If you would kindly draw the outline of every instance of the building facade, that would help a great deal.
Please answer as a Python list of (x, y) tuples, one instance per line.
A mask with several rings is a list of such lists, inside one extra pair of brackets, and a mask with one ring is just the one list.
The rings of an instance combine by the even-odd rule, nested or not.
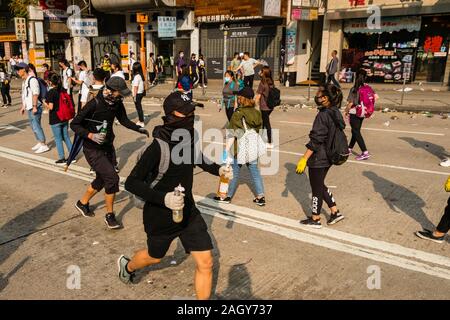
[(393, 83), (408, 81), (440, 83), (448, 86), (450, 74), (450, 60), (448, 56), (450, 40), (450, 0), (425, 0), (421, 1), (405, 0), (328, 0), (323, 29), (321, 62), (320, 70), (324, 72), (332, 50), (337, 50), (341, 59), (341, 65), (339, 79), (344, 82), (352, 82), (352, 73), (359, 68), (365, 69), (368, 73), (370, 82)]

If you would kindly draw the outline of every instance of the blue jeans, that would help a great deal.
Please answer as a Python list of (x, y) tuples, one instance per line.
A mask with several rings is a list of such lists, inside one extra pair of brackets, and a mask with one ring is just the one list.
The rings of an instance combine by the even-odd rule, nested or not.
[[(258, 166), (258, 162), (254, 161), (246, 164), (250, 172), (252, 179), (253, 185), (255, 189), (257, 198), (258, 197), (264, 196), (264, 190), (263, 181)], [(233, 178), (230, 183), (228, 192), (228, 196), (231, 198), (233, 197), (237, 189), (239, 183), (239, 179), (240, 167), (243, 166), (238, 164), (237, 159), (235, 159), (232, 165), (233, 171)]]
[(35, 135), (36, 140), (40, 142), (45, 143), (46, 139), (41, 124), (42, 109), (42, 105), (40, 104), (39, 104), (37, 109), (37, 113), (35, 114), (34, 115), (32, 110), (28, 110), (28, 115), (32, 130)]
[(51, 129), (52, 129), (59, 158), (60, 159), (65, 159), (65, 155), (64, 151), (63, 142), (65, 143), (69, 153), (72, 147), (72, 144), (69, 136), (68, 127), (68, 122), (62, 122), (64, 123), (54, 124), (56, 125), (51, 125)]

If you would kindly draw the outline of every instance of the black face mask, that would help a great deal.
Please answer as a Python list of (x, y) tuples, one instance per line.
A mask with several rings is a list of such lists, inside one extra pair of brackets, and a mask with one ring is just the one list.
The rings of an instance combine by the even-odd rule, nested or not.
[(322, 106), (322, 101), (318, 100), (322, 97), (315, 96), (314, 100), (317, 106)]
[(175, 115), (169, 114), (171, 115), (164, 116), (163, 119), (165, 125), (176, 129), (182, 129), (193, 130), (194, 126), (194, 124), (195, 116), (193, 115), (185, 117), (176, 117)]

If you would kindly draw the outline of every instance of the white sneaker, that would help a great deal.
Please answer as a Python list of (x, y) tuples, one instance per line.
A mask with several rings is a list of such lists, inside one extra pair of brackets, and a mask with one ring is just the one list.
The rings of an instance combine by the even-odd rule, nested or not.
[(449, 159), (443, 160), (440, 164), (440, 166), (445, 167), (450, 167), (450, 157)]
[(51, 149), (46, 145), (42, 145), (34, 152), (37, 154), (43, 153), (48, 151)]
[(38, 143), (30, 149), (33, 151), (36, 151), (38, 148), (39, 150), (39, 148), (41, 145), (41, 143)]
[(143, 122), (139, 122), (139, 121), (135, 124), (141, 127), (142, 128), (146, 127), (145, 126), (145, 123)]

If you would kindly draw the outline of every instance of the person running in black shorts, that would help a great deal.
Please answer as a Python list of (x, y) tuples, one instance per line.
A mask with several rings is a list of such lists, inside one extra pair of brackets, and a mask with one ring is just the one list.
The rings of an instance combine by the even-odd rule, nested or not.
[[(190, 253), (196, 262), (195, 283), (195, 288), (198, 299), (207, 299), (211, 296), (212, 282), (212, 270), (213, 264), (212, 253), (213, 245), (205, 222), (195, 204), (192, 192), (193, 180), (193, 173), (196, 162), (201, 169), (211, 174), (218, 176), (224, 174), (227, 178), (232, 179), (232, 169), (212, 163), (201, 154), (194, 163), (194, 115), (195, 105), (185, 93), (175, 92), (169, 95), (164, 102), (163, 106), (165, 114), (163, 118), (164, 124), (156, 127), (153, 132), (154, 141), (143, 153), (136, 165), (125, 182), (125, 189), (145, 201), (143, 217), (145, 231), (147, 235), (147, 249), (143, 249), (136, 252), (131, 260), (123, 255), (118, 258), (119, 278), (123, 283), (131, 283), (136, 270), (159, 263), (166, 254), (173, 240), (180, 238), (186, 253)], [(174, 222), (172, 216), (172, 210), (183, 210), (183, 220), (179, 223)], [(165, 158), (169, 164), (167, 170), (161, 177), (160, 164)], [(185, 194), (178, 196), (174, 194), (174, 188), (180, 185), (185, 188)], [(182, 150), (175, 153), (181, 157), (182, 161), (171, 156), (175, 147), (179, 148), (182, 143)], [(181, 142), (174, 136), (183, 132), (176, 129), (185, 129)], [(152, 188), (151, 185), (157, 176), (161, 178)]]
[[(115, 138), (113, 130), (113, 122), (116, 117), (121, 124), (127, 128), (145, 135), (149, 136), (149, 132), (145, 129), (140, 127), (128, 119), (122, 98), (131, 95), (131, 93), (124, 80), (118, 77), (114, 77), (108, 80), (105, 87), (99, 91), (96, 97), (87, 103), (83, 109), (78, 113), (72, 121), (70, 126), (73, 131), (84, 139), (83, 146), (83, 151), (87, 161), (96, 174), (95, 180), (91, 183), (83, 197), (75, 205), (82, 215), (86, 217), (93, 217), (94, 215), (89, 206), (90, 199), (104, 188), (105, 190), (105, 201), (107, 213), (105, 217), (105, 222), (110, 229), (117, 229), (121, 227), (114, 214), (113, 207), (115, 195), (119, 190), (119, 177), (114, 168), (115, 164), (113, 143)], [(107, 127), (107, 132), (105, 136), (101, 132), (103, 121), (106, 121)]]

